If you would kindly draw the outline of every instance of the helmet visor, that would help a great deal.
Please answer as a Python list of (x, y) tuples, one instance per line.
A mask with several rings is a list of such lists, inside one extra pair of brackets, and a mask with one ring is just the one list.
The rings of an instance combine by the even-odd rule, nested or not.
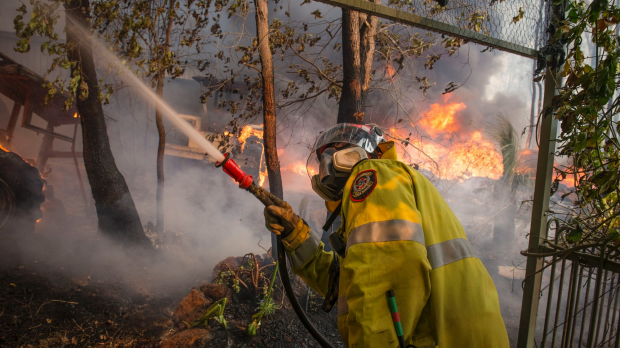
[(372, 133), (372, 128), (368, 126), (355, 124), (342, 123), (336, 125), (321, 133), (314, 145), (307, 161), (307, 172), (310, 177), (319, 172), (319, 168), (320, 156), (325, 148), (329, 145), (339, 143), (343, 145), (349, 144), (360, 147), (369, 153), (374, 152), (378, 145), (377, 141), (382, 138)]

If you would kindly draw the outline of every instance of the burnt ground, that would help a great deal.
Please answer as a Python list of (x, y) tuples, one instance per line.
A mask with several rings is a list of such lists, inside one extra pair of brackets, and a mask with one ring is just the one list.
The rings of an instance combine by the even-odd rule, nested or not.
[(160, 337), (170, 330), (172, 322), (166, 310), (176, 304), (174, 298), (155, 298), (138, 294), (129, 295), (113, 284), (80, 285), (76, 280), (67, 279), (61, 275), (43, 276), (36, 273), (29, 267), (20, 266), (4, 270), (0, 274), (0, 346), (7, 347), (156, 347)]
[[(191, 287), (185, 286), (183, 291), (157, 291), (148, 287), (140, 276), (135, 276), (135, 284), (103, 276), (92, 268), (79, 274), (71, 273), (54, 263), (47, 264), (45, 260), (22, 259), (18, 261), (1, 258), (0, 263), (0, 347), (160, 347), (163, 342), (181, 331), (173, 323), (173, 313), (177, 305), (187, 294)], [(209, 338), (203, 347), (319, 347), (298, 319), (277, 280), (273, 296), (279, 308), (274, 315), (264, 318), (256, 336), (251, 339), (245, 332), (256, 310), (258, 298), (244, 296), (243, 290), (238, 294), (233, 292), (224, 314), (228, 324), (228, 330), (224, 330), (214, 321), (209, 324)], [(320, 308), (321, 298), (315, 295), (308, 303), (309, 316), (323, 334), (338, 347), (342, 346), (337, 330), (335, 310), (326, 315)], [(298, 278), (294, 285), (301, 301), (305, 305), (306, 287)]]

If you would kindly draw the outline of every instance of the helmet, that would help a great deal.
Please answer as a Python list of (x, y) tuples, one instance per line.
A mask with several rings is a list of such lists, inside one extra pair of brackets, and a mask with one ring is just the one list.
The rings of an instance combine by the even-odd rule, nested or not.
[(385, 141), (382, 130), (378, 126), (373, 124), (365, 125), (346, 123), (340, 123), (328, 129), (321, 133), (314, 145), (307, 161), (307, 172), (310, 177), (318, 171), (321, 156), (324, 150), (332, 144), (339, 143), (344, 143), (359, 147), (363, 149), (368, 153), (373, 153), (377, 148), (378, 144)]

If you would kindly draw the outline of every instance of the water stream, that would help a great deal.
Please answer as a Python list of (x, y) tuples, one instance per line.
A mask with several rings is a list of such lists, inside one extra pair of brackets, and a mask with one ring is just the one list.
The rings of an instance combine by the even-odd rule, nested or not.
[[(210, 157), (218, 162), (224, 160), (224, 157), (217, 148), (187, 122), (173, 109), (163, 100), (157, 96), (155, 92), (125, 64), (108, 48), (98, 39), (76, 22), (76, 24), (83, 36), (91, 38), (90, 42), (94, 55), (101, 61), (106, 63), (111, 67), (118, 70), (120, 78), (127, 84), (135, 87), (141, 97), (146, 101), (156, 105), (162, 112), (163, 116), (167, 118), (176, 128), (196, 143)], [(67, 17), (68, 21), (71, 18)]]

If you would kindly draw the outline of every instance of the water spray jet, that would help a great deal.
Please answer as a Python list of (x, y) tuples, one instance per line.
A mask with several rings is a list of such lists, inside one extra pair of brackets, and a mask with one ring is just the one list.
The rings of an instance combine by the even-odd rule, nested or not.
[[(160, 98), (116, 56), (78, 23), (76, 25), (85, 37), (91, 37), (90, 43), (93, 50), (97, 52), (99, 57), (123, 73), (123, 79), (134, 84), (143, 98), (156, 104), (162, 110), (162, 114), (179, 130), (199, 145), (210, 157), (216, 161), (216, 167), (220, 167), (239, 184), (240, 188), (244, 189), (251, 193), (266, 206), (275, 204), (270, 200), (263, 188), (255, 184), (251, 175), (246, 174), (228, 153), (224, 154), (220, 153), (217, 148), (186, 122), (166, 103)], [(296, 298), (289, 279), (284, 246), (279, 235), (277, 241), (277, 248), (280, 274), (285, 291), (296, 313), (306, 328), (322, 347), (331, 348), (333, 347), (312, 324)], [(68, 16), (67, 20), (74, 20)]]
[(69, 16), (65, 17), (74, 23), (76, 27), (84, 37), (92, 39), (82, 41), (89, 44), (97, 57), (105, 62), (110, 66), (118, 70), (121, 74), (121, 79), (133, 85), (145, 100), (153, 103), (160, 109), (162, 113), (175, 127), (192, 140), (214, 160), (219, 162), (224, 161), (224, 155), (218, 151), (216, 147), (207, 140), (164, 101), (156, 95), (154, 91), (132, 71), (115, 55), (77, 21)]

